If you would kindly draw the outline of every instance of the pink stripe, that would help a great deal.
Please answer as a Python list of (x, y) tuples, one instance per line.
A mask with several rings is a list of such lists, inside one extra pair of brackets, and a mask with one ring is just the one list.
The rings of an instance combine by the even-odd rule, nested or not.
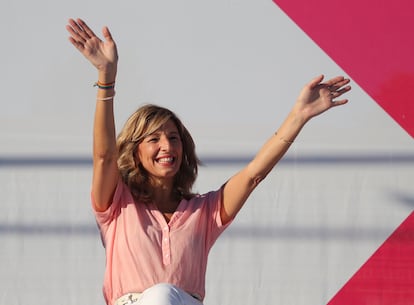
[(414, 138), (414, 62), (413, 58), (414, 48), (414, 40), (411, 35), (414, 27), (414, 1), (410, 0), (388, 1), (361, 1), (352, 0), (348, 1), (328, 0), (300, 1), (290, 0), (274, 0), (274, 2), (292, 18), (304, 32), (308, 34), (315, 42), (395, 120)]
[(360, 305), (371, 305), (375, 304), (388, 305), (403, 305), (414, 304), (414, 211), (394, 232), (372, 256), (354, 275), (336, 295), (331, 300), (327, 305), (341, 305), (345, 304)]

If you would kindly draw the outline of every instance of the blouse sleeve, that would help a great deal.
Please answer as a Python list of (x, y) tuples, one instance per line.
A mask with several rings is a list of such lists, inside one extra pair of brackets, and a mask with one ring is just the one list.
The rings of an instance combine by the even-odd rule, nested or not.
[(97, 211), (94, 207), (94, 198), (91, 192), (91, 199), (92, 207), (97, 223), (102, 235), (105, 235), (107, 229), (110, 224), (119, 214), (123, 204), (128, 202), (125, 197), (131, 197), (132, 201), (132, 196), (129, 191), (127, 186), (123, 182), (121, 178), (118, 181), (113, 198), (112, 202), (109, 206), (107, 210), (101, 212)]
[(214, 191), (207, 194), (207, 200), (208, 204), (207, 205), (211, 210), (209, 214), (212, 215), (212, 219), (211, 226), (209, 230), (210, 231), (209, 238), (209, 243), (211, 246), (224, 231), (233, 221), (232, 218), (227, 224), (223, 225), (221, 218), (220, 212), (222, 204), (222, 187), (218, 190)]

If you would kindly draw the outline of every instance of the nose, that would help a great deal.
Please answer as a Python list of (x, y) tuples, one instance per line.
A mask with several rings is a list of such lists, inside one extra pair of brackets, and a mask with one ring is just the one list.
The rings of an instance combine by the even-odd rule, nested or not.
[(163, 151), (169, 151), (171, 144), (170, 140), (167, 136), (163, 135), (164, 136), (161, 136), (160, 140), (159, 144), (160, 142), (160, 149)]

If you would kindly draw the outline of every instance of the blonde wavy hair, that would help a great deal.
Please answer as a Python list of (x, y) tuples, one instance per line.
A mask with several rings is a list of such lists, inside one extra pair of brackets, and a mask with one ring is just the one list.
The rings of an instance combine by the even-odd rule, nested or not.
[(177, 128), (182, 142), (183, 152), (182, 160), (180, 168), (174, 179), (174, 195), (176, 200), (188, 199), (194, 196), (191, 190), (198, 173), (198, 166), (200, 163), (195, 151), (195, 144), (190, 134), (179, 118), (170, 110), (153, 104), (147, 104), (137, 109), (129, 118), (117, 138), (118, 160), (118, 168), (123, 181), (129, 187), (134, 198), (138, 201), (145, 203), (152, 201), (153, 195), (151, 192), (150, 182), (148, 173), (140, 163), (137, 152), (138, 145), (142, 142), (144, 138), (155, 132), (164, 125), (167, 121), (172, 120), (175, 124)]

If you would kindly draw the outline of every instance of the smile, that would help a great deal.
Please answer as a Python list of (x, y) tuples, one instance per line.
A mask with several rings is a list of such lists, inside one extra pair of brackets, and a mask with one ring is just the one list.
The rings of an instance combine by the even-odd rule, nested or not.
[(156, 160), (156, 161), (161, 164), (170, 164), (174, 162), (175, 160), (175, 158), (173, 157), (163, 157)]

